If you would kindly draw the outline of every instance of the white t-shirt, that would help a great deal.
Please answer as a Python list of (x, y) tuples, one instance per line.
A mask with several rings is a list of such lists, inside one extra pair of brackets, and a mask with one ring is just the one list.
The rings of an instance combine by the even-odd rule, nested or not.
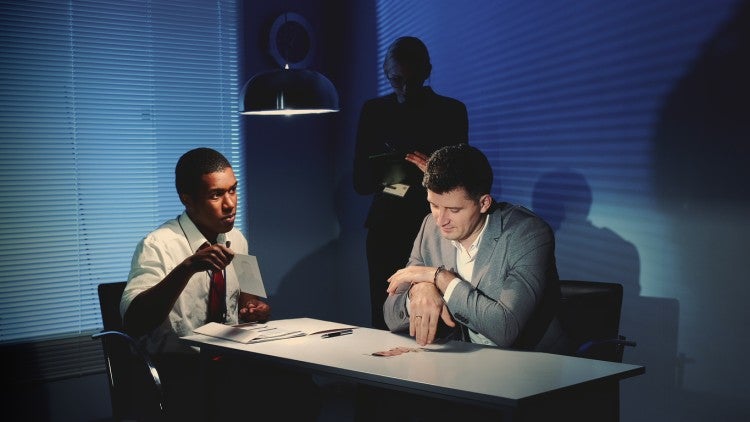
[[(169, 220), (143, 238), (138, 244), (133, 255), (129, 277), (120, 304), (120, 312), (123, 316), (132, 301), (138, 294), (159, 283), (179, 264), (194, 253), (201, 245), (207, 241), (184, 211), (178, 218)], [(191, 335), (194, 329), (206, 324), (210, 276), (207, 272), (198, 272), (190, 279), (164, 322), (140, 341), (147, 351), (152, 354), (174, 352), (192, 352), (191, 348), (179, 342), (179, 337)], [(234, 324), (238, 323), (238, 303), (240, 291), (239, 282), (234, 268), (231, 264), (226, 267), (227, 309), (227, 324)], [(244, 254), (248, 254), (248, 242), (238, 229), (234, 228), (228, 233), (219, 234), (217, 242), (223, 244), (230, 240), (233, 252)]]

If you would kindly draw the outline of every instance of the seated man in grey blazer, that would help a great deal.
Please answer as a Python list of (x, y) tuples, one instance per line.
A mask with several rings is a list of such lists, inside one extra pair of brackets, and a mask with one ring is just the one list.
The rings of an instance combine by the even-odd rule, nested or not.
[(399, 270), (389, 278), (384, 313), (388, 328), (394, 332), (409, 331), (419, 345), (429, 344), (442, 337), (446, 337), (499, 347), (569, 354), (569, 344), (555, 316), (560, 292), (554, 253), (555, 249), (554, 233), (546, 222), (522, 206), (494, 201), (490, 194), (493, 181), (492, 169), (486, 157), (480, 150), (466, 143), (444, 147), (434, 152), (429, 159), (423, 181), (431, 211), (425, 218), (415, 240), (407, 267)]

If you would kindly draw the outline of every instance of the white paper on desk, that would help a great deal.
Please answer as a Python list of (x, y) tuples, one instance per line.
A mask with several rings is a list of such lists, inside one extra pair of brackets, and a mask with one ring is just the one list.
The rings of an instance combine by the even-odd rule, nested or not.
[(267, 323), (267, 325), (284, 331), (294, 331), (301, 332), (305, 335), (321, 334), (339, 331), (348, 331), (357, 328), (356, 326), (334, 322), (303, 317), (301, 318), (296, 318), (276, 320), (272, 320)]
[(241, 324), (233, 326), (210, 322), (194, 330), (195, 333), (201, 334), (247, 344), (295, 337), (304, 336), (305, 332), (297, 331), (283, 330), (275, 327), (271, 327), (265, 324)]
[(252, 255), (236, 254), (235, 255), (232, 261), (238, 277), (241, 291), (259, 296), (259, 297), (268, 298), (264, 287), (256, 257)]
[(195, 333), (229, 340), (242, 343), (256, 343), (275, 340), (343, 331), (350, 331), (358, 327), (351, 325), (309, 318), (294, 318), (290, 319), (274, 320), (265, 323), (249, 323), (233, 325), (227, 325), (211, 322), (195, 329)]
[(193, 331), (197, 333), (214, 337), (222, 338), (243, 343), (247, 343), (258, 337), (260, 333), (253, 330), (247, 330), (242, 328), (211, 322), (207, 324), (197, 328)]

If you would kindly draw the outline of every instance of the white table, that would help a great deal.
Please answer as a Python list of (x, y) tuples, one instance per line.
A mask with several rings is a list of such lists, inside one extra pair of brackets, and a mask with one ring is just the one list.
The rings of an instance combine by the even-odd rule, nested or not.
[(313, 335), (253, 344), (244, 344), (197, 334), (181, 338), (189, 344), (200, 347), (202, 353), (238, 353), (249, 358), (267, 360), (313, 373), (338, 377), (361, 383), (500, 409), (510, 420), (519, 413), (517, 409), (551, 397), (556, 393), (570, 393), (593, 386), (618, 385), (619, 380), (645, 373), (644, 366), (586, 359), (545, 353), (515, 351), (455, 341), (425, 347), (421, 350), (390, 357), (373, 356), (373, 352), (388, 350), (397, 347), (419, 348), (413, 338), (376, 329), (356, 328), (352, 334), (329, 338)]

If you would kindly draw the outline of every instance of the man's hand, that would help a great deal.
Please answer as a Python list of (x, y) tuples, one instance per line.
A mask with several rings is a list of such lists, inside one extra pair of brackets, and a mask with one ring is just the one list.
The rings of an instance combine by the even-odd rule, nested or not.
[(234, 252), (227, 246), (219, 244), (212, 245), (205, 241), (194, 254), (186, 259), (185, 262), (192, 272), (195, 273), (202, 271), (220, 271), (230, 264), (234, 256)]
[(271, 310), (270, 305), (263, 301), (257, 296), (248, 293), (240, 292), (239, 309), (239, 317), (242, 322), (264, 322), (269, 319)]
[(390, 294), (394, 293), (402, 283), (420, 283), (427, 282), (432, 283), (435, 272), (438, 269), (434, 267), (418, 266), (409, 266), (398, 270), (388, 279), (389, 285), (386, 290)]
[(427, 167), (427, 160), (430, 157), (423, 153), (418, 151), (414, 151), (414, 152), (406, 154), (405, 159), (410, 162), (416, 166), (424, 173)]
[(410, 336), (415, 337), (416, 342), (421, 346), (432, 343), (436, 335), (440, 318), (450, 327), (454, 327), (455, 324), (442, 297), (441, 292), (437, 289), (433, 283), (417, 283), (412, 286), (409, 292), (410, 298), (409, 315), (410, 313), (410, 326), (409, 330)]

